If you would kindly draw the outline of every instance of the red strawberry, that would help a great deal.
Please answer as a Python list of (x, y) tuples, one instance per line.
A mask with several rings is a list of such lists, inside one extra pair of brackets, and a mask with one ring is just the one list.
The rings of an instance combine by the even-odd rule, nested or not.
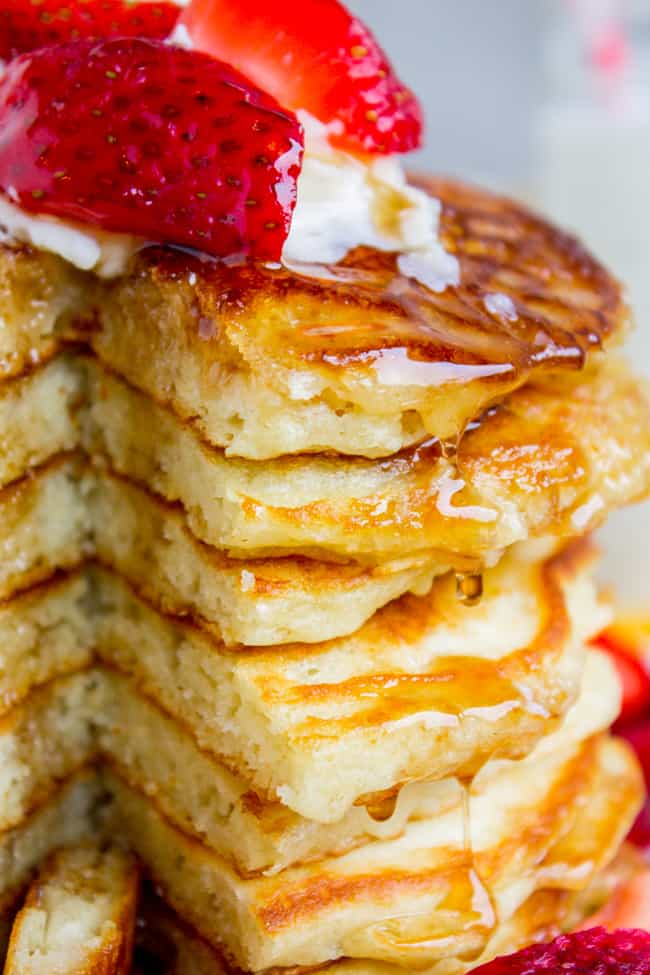
[(584, 925), (585, 929), (600, 926), (605, 927), (609, 932), (621, 928), (635, 928), (650, 931), (650, 868), (639, 873), (615, 892), (608, 902), (596, 915), (591, 917)]
[(650, 709), (650, 677), (639, 659), (617, 648), (599, 642), (601, 649), (605, 649), (616, 669), (621, 683), (623, 692), (621, 713), (617, 723), (618, 728), (640, 717)]
[(6, 60), (40, 47), (83, 38), (105, 38), (111, 36), (137, 36), (164, 40), (172, 31), (179, 15), (179, 8), (171, 2), (146, 2), (135, 5), (127, 0), (0, 0), (0, 58)]
[(332, 129), (331, 141), (354, 152), (373, 153), (398, 153), (412, 151), (421, 144), (422, 118), (420, 107), (414, 95), (400, 82), (386, 56), (367, 27), (350, 14), (338, 0), (303, 0), (299, 2), (270, 3), (265, 0), (193, 0), (179, 21), (187, 30), (194, 46), (234, 65), (284, 105), (296, 111), (304, 110)]
[(637, 719), (646, 712), (650, 713), (650, 672), (648, 668), (647, 653), (648, 638), (647, 629), (647, 620), (633, 618), (627, 619), (623, 618), (602, 633), (594, 642), (602, 650), (608, 653), (619, 674), (623, 690), (622, 710), (618, 723), (619, 727)]
[(638, 930), (620, 930), (610, 934), (603, 928), (593, 928), (588, 930), (570, 935), (565, 935), (546, 945), (535, 945), (511, 956), (498, 959), (474, 970), (473, 975), (547, 975), (628, 975), (650, 975), (650, 933)]
[(0, 85), (0, 191), (25, 210), (94, 225), (110, 231), (129, 232), (153, 241), (189, 246), (216, 256), (245, 255), (264, 260), (278, 260), (290, 226), (302, 156), (302, 131), (296, 119), (230, 67), (205, 55), (138, 38), (99, 42), (81, 41), (44, 49), (14, 59)]
[[(626, 739), (635, 752), (643, 770), (647, 789), (650, 789), (650, 720), (645, 720), (628, 726), (618, 733)], [(650, 849), (650, 800), (646, 798), (646, 803), (639, 815), (631, 831), (630, 838), (635, 844), (644, 848)]]

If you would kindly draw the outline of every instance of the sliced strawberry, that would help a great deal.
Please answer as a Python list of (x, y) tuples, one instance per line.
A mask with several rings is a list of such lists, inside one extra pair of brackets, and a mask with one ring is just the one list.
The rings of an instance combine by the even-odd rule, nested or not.
[[(650, 719), (627, 726), (618, 732), (630, 744), (637, 756), (643, 770), (647, 789), (650, 790)], [(650, 849), (650, 800), (646, 799), (646, 804), (638, 816), (630, 834), (630, 840), (637, 845), (645, 849)]]
[(633, 656), (643, 657), (650, 657), (650, 616), (645, 613), (620, 613), (616, 619), (603, 633), (601, 638), (609, 645)]
[(179, 8), (171, 2), (147, 2), (136, 4), (127, 0), (0, 0), (0, 59), (7, 60), (40, 47), (83, 38), (106, 38), (110, 36), (139, 36), (154, 39), (165, 39), (172, 31), (179, 15)]
[(633, 928), (650, 931), (650, 869), (641, 872), (628, 882), (617, 890), (607, 904), (595, 915), (588, 919), (584, 926), (585, 930), (597, 926), (603, 927), (610, 931), (622, 928)]
[(532, 946), (514, 955), (503, 957), (474, 970), (473, 975), (554, 975), (628, 975), (650, 975), (650, 934), (641, 930), (619, 930), (610, 934), (603, 928), (593, 928), (574, 934), (561, 936), (549, 944)]
[(140, 39), (121, 39), (101, 42), (81, 41), (43, 49), (14, 59), (0, 85), (0, 190), (22, 209), (140, 236), (153, 241), (189, 246), (216, 256), (245, 255), (264, 260), (278, 260), (290, 226), (302, 156), (302, 131), (297, 120), (230, 67), (202, 54)]
[(598, 640), (598, 646), (606, 651), (617, 671), (621, 682), (623, 692), (621, 713), (617, 723), (617, 728), (623, 727), (646, 713), (650, 707), (650, 677), (639, 659)]
[(399, 153), (411, 151), (421, 145), (422, 115), (417, 99), (399, 80), (386, 56), (367, 27), (349, 13), (338, 0), (302, 0), (298, 3), (272, 3), (264, 0), (192, 0), (179, 21), (187, 30), (194, 46), (234, 65), (282, 104), (295, 111), (304, 110), (331, 128), (330, 141), (354, 152), (373, 153)]
[(647, 621), (624, 619), (617, 622), (602, 633), (594, 642), (596, 646), (608, 653), (619, 674), (623, 690), (622, 711), (616, 727), (621, 727), (640, 717), (646, 712), (650, 713), (650, 671), (647, 652), (648, 644)]

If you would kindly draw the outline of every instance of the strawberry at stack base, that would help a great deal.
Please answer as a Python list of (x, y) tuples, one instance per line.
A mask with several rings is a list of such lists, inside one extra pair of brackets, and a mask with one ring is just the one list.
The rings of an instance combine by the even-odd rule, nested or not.
[[(623, 690), (621, 713), (614, 729), (633, 747), (643, 769), (647, 788), (650, 792), (650, 619), (646, 613), (634, 614), (620, 613), (612, 625), (600, 634), (594, 642), (597, 647), (607, 653), (616, 668)], [(628, 912), (643, 917), (646, 925), (650, 930), (650, 873), (645, 886), (645, 896), (632, 899), (623, 892), (616, 914), (623, 917), (622, 925)], [(648, 798), (635, 823), (630, 836), (631, 841), (646, 852), (650, 852), (650, 798)]]
[(636, 930), (623, 930), (610, 934), (600, 927), (582, 933), (560, 937), (551, 944), (534, 946), (514, 955), (498, 959), (475, 970), (473, 975), (640, 975), (650, 975), (650, 933)]

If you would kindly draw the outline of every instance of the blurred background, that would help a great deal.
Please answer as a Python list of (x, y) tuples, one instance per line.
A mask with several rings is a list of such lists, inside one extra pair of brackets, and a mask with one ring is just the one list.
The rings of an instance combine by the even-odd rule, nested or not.
[[(637, 366), (650, 376), (650, 0), (355, 0), (347, 0), (350, 7), (372, 25), (408, 83), (415, 89), (425, 105), (428, 122), (427, 148), (413, 159), (413, 167), (461, 176), (523, 198), (580, 234), (628, 286), (637, 317), (637, 330), (629, 345)], [(615, 584), (621, 598), (631, 603), (650, 602), (650, 508), (650, 504), (614, 516), (601, 536), (607, 553), (604, 571), (606, 580)]]

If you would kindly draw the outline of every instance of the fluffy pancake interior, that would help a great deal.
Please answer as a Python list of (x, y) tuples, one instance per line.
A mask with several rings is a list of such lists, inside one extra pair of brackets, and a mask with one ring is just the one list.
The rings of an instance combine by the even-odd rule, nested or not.
[(99, 655), (124, 673), (132, 675), (142, 690), (191, 728), (200, 745), (223, 759), (230, 768), (242, 770), (260, 794), (275, 798), (306, 817), (323, 822), (336, 822), (361, 798), (414, 779), (472, 772), (493, 752), (521, 756), (565, 713), (577, 694), (583, 662), (583, 643), (607, 618), (596, 599), (588, 565), (550, 558), (545, 567), (512, 555), (486, 574), (483, 604), (470, 614), (456, 600), (453, 578), (438, 581), (428, 597), (405, 599), (383, 610), (354, 636), (318, 645), (228, 650), (199, 628), (162, 615), (113, 575), (102, 572), (97, 576)]
[(117, 471), (143, 483), (171, 502), (181, 501), (193, 533), (209, 544), (241, 556), (304, 552), (320, 558), (352, 558), (374, 564), (424, 551), (439, 553), (451, 565), (460, 568), (468, 561), (486, 562), (496, 552), (532, 535), (565, 533), (573, 518), (581, 519), (582, 532), (596, 524), (611, 506), (639, 496), (650, 476), (650, 396), (617, 359), (584, 375), (541, 378), (513, 394), (461, 440), (453, 460), (444, 457), (436, 440), (383, 462), (328, 456), (284, 457), (262, 463), (227, 457), (200, 438), (186, 423), (92, 361), (85, 360), (91, 392), (85, 439), (88, 450), (100, 452)]
[[(328, 450), (366, 456), (387, 456), (430, 435), (452, 440), (485, 408), (538, 372), (579, 367), (605, 343), (626, 331), (629, 315), (619, 284), (573, 240), (513, 203), (449, 183), (437, 183), (436, 190), (443, 202), (442, 230), (447, 248), (459, 255), (462, 270), (461, 285), (437, 295), (396, 274), (395, 256), (359, 250), (334, 269), (310, 268), (306, 272), (250, 267), (231, 268), (157, 248), (142, 253), (127, 276), (100, 289), (101, 320), (92, 337), (93, 348), (102, 358), (155, 398), (166, 400), (197, 425), (211, 442), (241, 456), (263, 459), (284, 454)], [(495, 292), (512, 310), (510, 317), (490, 312)]]
[(138, 889), (138, 869), (132, 857), (117, 848), (103, 850), (90, 844), (60, 851), (50, 859), (31, 888), (14, 924), (4, 971), (8, 975), (76, 975), (83, 972), (101, 971), (103, 975), (126, 975), (130, 970)]
[[(316, 964), (343, 956), (414, 962), (418, 968), (457, 952), (481, 952), (499, 918), (508, 918), (536, 889), (544, 889), (555, 862), (553, 845), (567, 846), (566, 828), (573, 826), (573, 841), (582, 856), (582, 886), (612, 858), (639, 806), (643, 788), (636, 767), (624, 747), (606, 740), (592, 742), (565, 774), (546, 779), (530, 758), (526, 774), (519, 769), (509, 772), (526, 791), (517, 793), (516, 812), (510, 805), (513, 793), (504, 779), (489, 797), (483, 793), (470, 808), (471, 840), (467, 844), (463, 806), (428, 821), (409, 823), (402, 837), (385, 843), (374, 843), (336, 859), (293, 869), (276, 876), (242, 881), (235, 876), (224, 861), (171, 827), (149, 799), (111, 775), (108, 780), (133, 842), (171, 902), (214, 944), (222, 943), (241, 966), (255, 970), (273, 965)], [(481, 821), (481, 803), (502, 808), (500, 825)], [(512, 848), (515, 819), (523, 840), (514, 857), (496, 853), (502, 844)], [(572, 889), (578, 872), (571, 870), (566, 884)], [(478, 852), (467, 855), (475, 841)]]

